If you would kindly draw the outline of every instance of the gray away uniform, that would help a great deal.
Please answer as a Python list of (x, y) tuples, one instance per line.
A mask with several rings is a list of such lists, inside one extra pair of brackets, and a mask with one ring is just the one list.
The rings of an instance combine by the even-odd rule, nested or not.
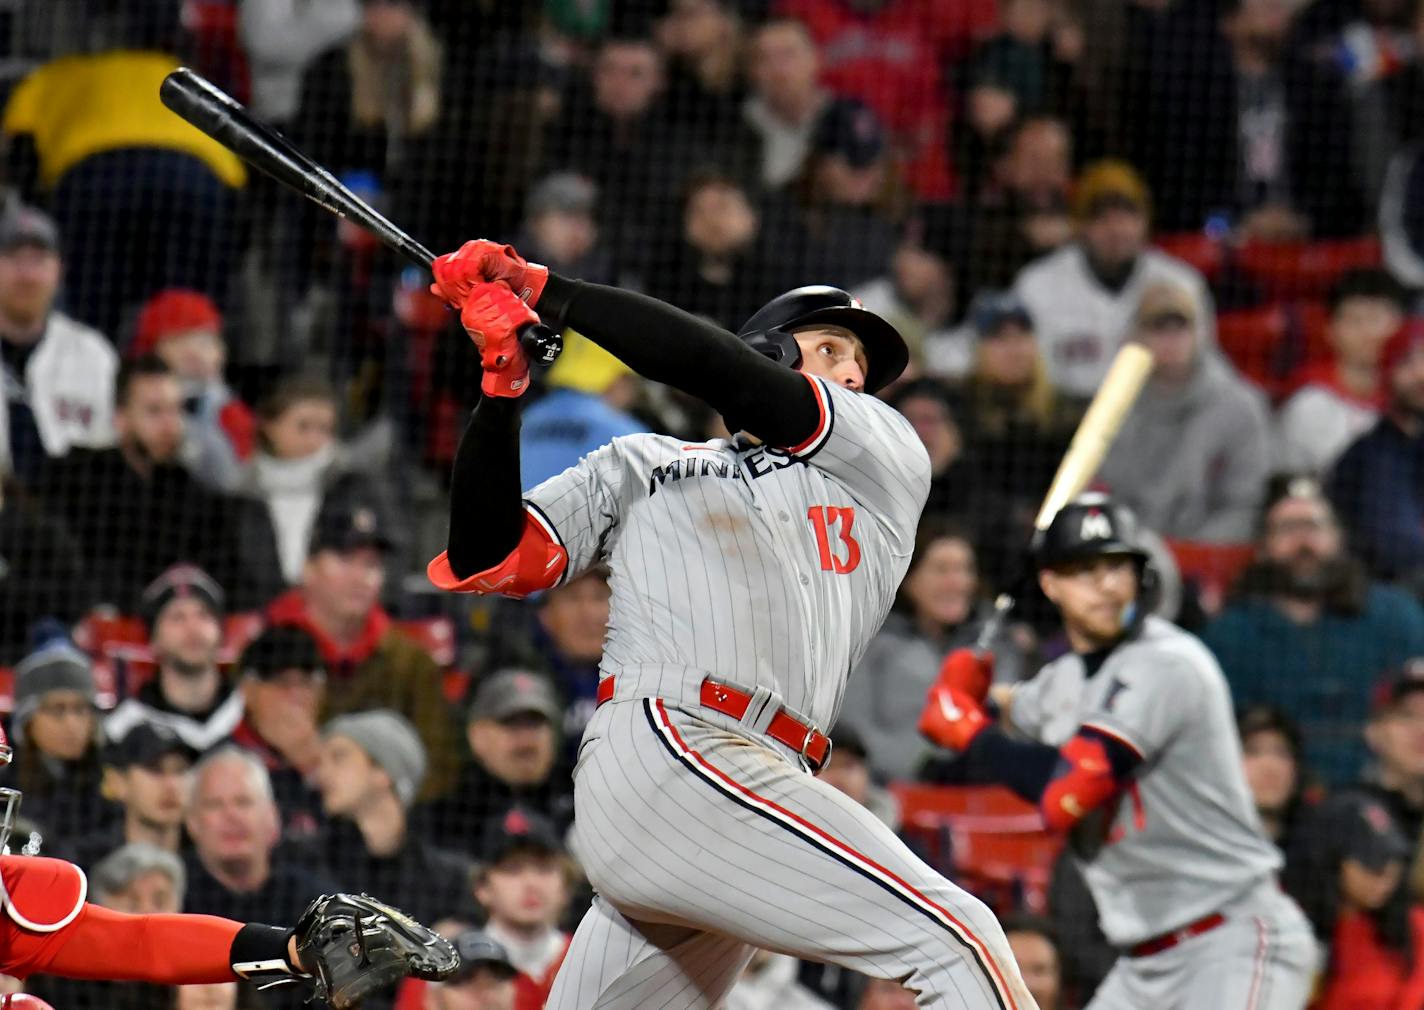
[(1009, 715), (1013, 727), (1051, 746), (1061, 746), (1085, 725), (1123, 742), (1141, 758), (1132, 781), (1115, 804), (1093, 812), (1074, 829), (1070, 842), (1098, 908), (1101, 927), (1108, 940), (1124, 950), (1220, 913), (1225, 922), (1156, 954), (1120, 957), (1090, 1004), (1090, 1010), (1300, 1010), (1309, 996), (1317, 949), (1307, 920), (1275, 882), (1282, 857), (1263, 832), (1245, 781), (1230, 695), (1219, 665), (1200, 641), (1166, 621), (1149, 617), (1139, 635), (1115, 648), (1090, 678), (1080, 657), (1071, 653), (1045, 666), (1034, 679), (1015, 688)]
[[(527, 509), (569, 553), (569, 574), (606, 557), (611, 569), (611, 614), (601, 673), (615, 678), (613, 699), (596, 712), (585, 733), (576, 768), (575, 846), (598, 896), (575, 935), (547, 1005), (554, 1010), (715, 1006), (738, 976), (755, 946), (906, 982), (921, 1006), (976, 1010), (1033, 1010), (1002, 931), (986, 907), (932, 871), (870, 812), (812, 776), (799, 755), (764, 734), (780, 706), (822, 730), (836, 719), (847, 676), (884, 618), (907, 567), (930, 476), (927, 455), (907, 422), (883, 402), (815, 379), (822, 421), (807, 443), (787, 451), (719, 440), (691, 445), (655, 434), (620, 437), (527, 494)], [(754, 699), (741, 721), (701, 706), (700, 687), (708, 677), (744, 688)]]

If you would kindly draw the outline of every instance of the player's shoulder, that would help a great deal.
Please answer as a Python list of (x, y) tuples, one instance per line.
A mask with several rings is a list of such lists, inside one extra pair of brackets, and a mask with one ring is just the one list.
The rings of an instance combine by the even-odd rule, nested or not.
[(0, 857), (0, 899), (8, 916), (21, 927), (38, 932), (53, 932), (69, 924), (81, 911), (87, 896), (87, 879), (81, 868), (67, 861), (47, 857), (4, 855)]
[(684, 451), (684, 447), (713, 447), (716, 442), (689, 443), (671, 436), (647, 432), (639, 432), (616, 436), (589, 456), (599, 456), (610, 461), (639, 465), (664, 458), (669, 454)]
[(1116, 649), (1114, 657), (1127, 675), (1155, 676), (1158, 671), (1178, 676), (1189, 676), (1201, 680), (1222, 679), (1223, 675), (1215, 656), (1200, 639), (1164, 618), (1149, 616), (1135, 635)]
[(874, 432), (878, 440), (891, 435), (902, 452), (916, 458), (923, 456), (928, 468), (928, 454), (909, 420), (896, 409), (876, 395), (852, 390), (816, 377), (812, 384), (824, 392), (831, 427), (844, 423)]

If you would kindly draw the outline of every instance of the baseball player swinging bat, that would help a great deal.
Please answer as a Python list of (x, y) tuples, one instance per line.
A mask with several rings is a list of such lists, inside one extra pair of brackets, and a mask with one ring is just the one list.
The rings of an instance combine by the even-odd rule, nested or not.
[[(307, 156), (273, 127), (252, 117), (244, 106), (190, 68), (179, 68), (168, 75), (160, 87), (160, 99), (170, 110), (241, 157), (248, 164), (334, 214), (372, 231), (385, 246), (428, 270), (435, 258), (433, 253), (345, 186), (330, 172)], [(520, 333), (520, 343), (530, 363), (552, 364), (562, 349), (561, 336), (538, 323), (527, 325)]]
[[(1130, 410), (1140, 394), (1152, 369), (1152, 354), (1140, 344), (1128, 343), (1121, 347), (1080, 423), (1043, 500), (1034, 522), (1034, 543), (1038, 542), (1063, 506), (1085, 489), (1100, 466)], [(976, 644), (981, 651), (989, 648), (1001, 630), (1023, 581), (1021, 576), (996, 597), (993, 612), (982, 628)]]

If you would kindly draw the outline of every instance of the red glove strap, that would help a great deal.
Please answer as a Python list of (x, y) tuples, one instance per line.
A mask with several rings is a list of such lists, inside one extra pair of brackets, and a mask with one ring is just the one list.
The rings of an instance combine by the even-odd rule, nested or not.
[(519, 397), (528, 387), (529, 365), (519, 340), (519, 333), (523, 328), (538, 322), (538, 316), (502, 282), (478, 284), (470, 290), (461, 312), (461, 321), (480, 350), (484, 373), (482, 388), (486, 395), (501, 397)]

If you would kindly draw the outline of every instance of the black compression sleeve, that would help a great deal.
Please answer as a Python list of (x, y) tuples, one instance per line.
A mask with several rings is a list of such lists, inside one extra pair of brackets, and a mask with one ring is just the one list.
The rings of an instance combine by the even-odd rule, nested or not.
[(729, 421), (772, 445), (782, 447), (800, 444), (814, 432), (820, 420), (817, 399), (806, 380), (754, 350), (727, 331), (656, 299), (611, 287), (570, 280), (551, 274), (537, 306), (543, 320), (555, 329), (572, 328), (616, 356), (641, 375), (698, 397), (724, 415)]
[(972, 781), (998, 781), (1027, 801), (1037, 805), (1054, 774), (1060, 759), (1059, 750), (1046, 744), (1011, 737), (998, 726), (992, 726), (977, 735), (961, 758), (968, 764)]
[(517, 398), (486, 397), (479, 402), (466, 426), (457, 451), (452, 474), (447, 555), (453, 574), (462, 579), (499, 564), (516, 548), (522, 536), (525, 521), (520, 482), (519, 434), (520, 418)]

